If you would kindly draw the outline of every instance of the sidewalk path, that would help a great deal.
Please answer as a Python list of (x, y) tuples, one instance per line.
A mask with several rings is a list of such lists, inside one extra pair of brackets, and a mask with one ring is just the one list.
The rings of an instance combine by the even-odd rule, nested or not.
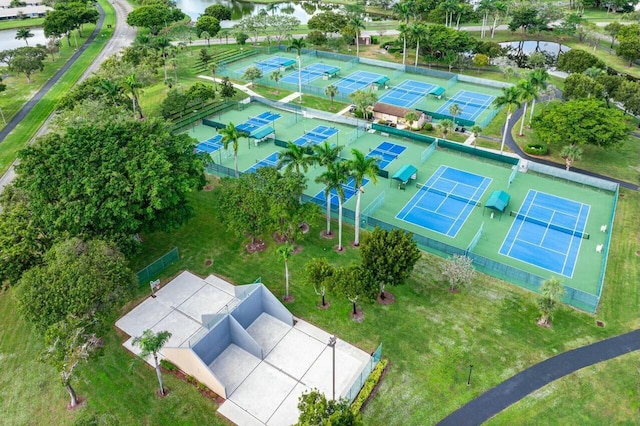
[(566, 352), (546, 360), (519, 373), (468, 403), (442, 420), (438, 425), (445, 426), (456, 426), (479, 425), (536, 390), (558, 379), (581, 369), (640, 349), (640, 329)]

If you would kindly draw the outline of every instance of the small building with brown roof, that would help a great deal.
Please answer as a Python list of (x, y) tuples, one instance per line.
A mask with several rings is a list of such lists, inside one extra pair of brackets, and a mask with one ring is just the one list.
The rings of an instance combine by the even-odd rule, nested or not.
[(373, 111), (374, 120), (377, 120), (383, 124), (391, 124), (395, 126), (408, 126), (405, 116), (410, 112), (415, 113), (418, 119), (412, 123), (412, 128), (417, 129), (421, 128), (427, 118), (424, 113), (415, 110), (383, 103), (376, 103), (373, 107), (372, 113)]

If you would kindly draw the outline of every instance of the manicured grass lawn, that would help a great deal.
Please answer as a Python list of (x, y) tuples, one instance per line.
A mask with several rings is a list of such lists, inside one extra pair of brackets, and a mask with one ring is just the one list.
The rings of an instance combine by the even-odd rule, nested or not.
[[(570, 424), (590, 425), (623, 424), (632, 425), (637, 424), (639, 404), (638, 383), (638, 366), (640, 362), (640, 354), (635, 352), (589, 367), (585, 368), (542, 388), (505, 410), (486, 423), (488, 425), (525, 424), (565, 425)], [(625, 406), (611, 403), (611, 401), (629, 400), (632, 404)]]
[[(14, 130), (0, 145), (0, 175), (6, 171), (17, 157), (18, 151), (25, 147), (47, 118), (54, 110), (58, 102), (78, 80), (88, 66), (99, 53), (111, 36), (113, 29), (108, 29), (106, 25), (114, 23), (114, 11), (110, 3), (105, 0), (98, 0), (105, 11), (105, 22), (99, 35), (42, 100), (34, 107)], [(85, 35), (90, 32), (88, 25), (85, 30)]]
[(0, 30), (29, 27), (38, 27), (43, 26), (44, 18), (29, 18), (31, 19), (26, 19), (6, 20), (0, 21)]
[(253, 91), (261, 95), (266, 98), (271, 100), (278, 101), (293, 93), (294, 92), (290, 90), (277, 88), (256, 84), (250, 89)]

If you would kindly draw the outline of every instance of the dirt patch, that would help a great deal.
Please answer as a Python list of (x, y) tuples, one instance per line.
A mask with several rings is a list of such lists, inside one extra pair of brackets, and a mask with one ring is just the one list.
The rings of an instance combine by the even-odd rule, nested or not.
[(352, 321), (360, 323), (363, 322), (364, 318), (364, 314), (360, 308), (356, 308), (356, 312), (354, 315), (353, 310), (354, 309), (350, 309), (350, 311), (349, 316)]
[(601, 320), (596, 320), (596, 323), (597, 327), (605, 327), (605, 323)]
[(166, 397), (170, 394), (170, 390), (165, 387), (164, 388), (164, 393), (163, 395), (160, 391), (160, 389), (156, 389), (155, 393), (157, 397), (162, 399)]
[(303, 235), (308, 233), (310, 229), (310, 225), (308, 223), (304, 222), (303, 222), (299, 224), (299, 228)]
[(448, 289), (449, 293), (454, 294), (456, 294), (460, 292), (460, 289), (456, 288), (453, 288), (449, 287)]
[(255, 242), (247, 244), (245, 247), (246, 251), (251, 254), (264, 251), (266, 248), (266, 243), (262, 240), (256, 240)]
[(351, 247), (355, 249), (357, 249), (361, 246), (358, 244), (356, 245), (355, 241), (351, 241), (350, 244)]
[[(202, 384), (199, 384), (197, 380), (194, 378), (185, 374), (184, 372), (178, 369), (170, 371), (163, 367), (162, 368), (163, 374), (168, 374), (172, 375), (182, 381), (194, 385), (203, 396), (214, 402), (218, 404), (222, 404), (225, 400), (224, 398), (218, 395)], [(165, 393), (167, 393), (167, 389), (165, 387)], [(159, 393), (159, 390), (156, 392)]]
[(395, 303), (395, 296), (391, 293), (386, 291), (381, 294), (379, 293), (377, 298), (377, 302), (382, 305), (390, 305), (394, 303)]
[(282, 299), (285, 303), (293, 303), (295, 300), (295, 296), (291, 294), (287, 295), (289, 296), (283, 296)]
[(207, 259), (204, 261), (204, 265), (207, 266), (207, 267), (212, 265), (213, 263), (213, 259)]
[(280, 234), (276, 232), (274, 232), (273, 237), (276, 243), (283, 243), (287, 241), (287, 236), (283, 234)]
[(542, 319), (538, 319), (537, 324), (539, 326), (543, 328), (548, 328), (549, 330), (552, 326), (551, 323), (546, 322)]
[(333, 248), (335, 252), (341, 254), (346, 252), (346, 247), (343, 245), (340, 249), (339, 245), (337, 245)]
[(319, 303), (317, 306), (318, 309), (323, 310), (328, 310), (331, 305), (331, 303), (325, 300), (325, 305), (322, 305), (322, 303)]
[(635, 256), (639, 256), (640, 258), (640, 250), (639, 250), (638, 251), (637, 250), (635, 254), (637, 255)]
[(204, 191), (212, 191), (214, 189), (213, 185), (207, 184), (209, 185), (205, 185), (203, 188)]
[(71, 406), (71, 405), (69, 402), (66, 407), (67, 409), (68, 410), (73, 411), (83, 407), (86, 406), (87, 400), (86, 398), (79, 396), (76, 397), (77, 403), (75, 406)]
[(293, 255), (301, 253), (303, 251), (303, 247), (299, 245), (295, 245), (291, 253)]
[(324, 231), (321, 231), (320, 236), (325, 239), (332, 239), (335, 237), (335, 233), (327, 233), (326, 230), (322, 230)]

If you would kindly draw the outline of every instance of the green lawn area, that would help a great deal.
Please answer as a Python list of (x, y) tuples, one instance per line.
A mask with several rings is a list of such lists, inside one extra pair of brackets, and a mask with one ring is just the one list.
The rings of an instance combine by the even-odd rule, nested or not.
[[(70, 89), (78, 80), (93, 60), (97, 56), (111, 36), (113, 29), (108, 29), (106, 25), (115, 23), (114, 11), (110, 3), (106, 0), (98, 0), (106, 15), (104, 25), (99, 35), (42, 100), (34, 107), (14, 130), (5, 139), (0, 146), (0, 174), (4, 173), (17, 157), (17, 152), (23, 148), (35, 134), (47, 118), (54, 110), (57, 103)], [(84, 34), (88, 34), (93, 30), (86, 26)], [(8, 91), (12, 84), (7, 81)], [(44, 80), (42, 80), (39, 87), (44, 84)], [(55, 69), (59, 69), (60, 63)], [(8, 93), (4, 97), (10, 97)]]
[(43, 24), (45, 18), (31, 18), (27, 19), (5, 20), (0, 21), (0, 30), (4, 30), (8, 29), (30, 27), (41, 27)]
[[(486, 423), (486, 425), (525, 424), (565, 425), (569, 424), (592, 425), (614, 424), (621, 425), (637, 425), (639, 407), (638, 380), (638, 366), (640, 362), (640, 353), (634, 352), (578, 371), (554, 382), (538, 390), (499, 414)], [(611, 404), (612, 401), (623, 401), (631, 401), (630, 405)]]

